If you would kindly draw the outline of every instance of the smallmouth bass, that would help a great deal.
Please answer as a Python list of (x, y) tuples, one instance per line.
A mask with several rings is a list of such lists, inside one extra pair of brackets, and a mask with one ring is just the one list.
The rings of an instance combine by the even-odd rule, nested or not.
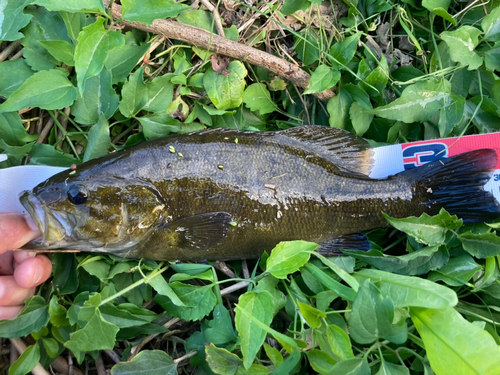
[(346, 131), (322, 126), (303, 126), (275, 132), (256, 132), (215, 129), (153, 140), (79, 165), (75, 171), (67, 170), (53, 176), (30, 191), (21, 192), (20, 200), (37, 224), (44, 237), (27, 245), (32, 249), (72, 249), (91, 252), (102, 252), (125, 257), (160, 260), (239, 259), (259, 257), (264, 250), (268, 251), (281, 241), (306, 240), (320, 244), (320, 251), (328, 255), (341, 255), (340, 249), (369, 249), (369, 242), (359, 232), (388, 225), (381, 212), (394, 217), (418, 216), (424, 213), (437, 214), (442, 207), (469, 222), (490, 221), (500, 216), (500, 206), (491, 194), (483, 189), (497, 163), (496, 151), (488, 149), (479, 150), (440, 160), (397, 174), (386, 179), (372, 179), (367, 176), (372, 166), (372, 150), (366, 141)]

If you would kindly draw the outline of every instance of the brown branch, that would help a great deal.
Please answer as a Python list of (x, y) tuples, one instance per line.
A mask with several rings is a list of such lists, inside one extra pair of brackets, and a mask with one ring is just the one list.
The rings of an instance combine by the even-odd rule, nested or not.
[[(243, 44), (237, 43), (215, 34), (209, 32), (203, 29), (174, 21), (169, 19), (158, 19), (153, 21), (152, 25), (148, 25), (138, 22), (132, 22), (125, 20), (121, 20), (121, 6), (112, 2), (111, 9), (111, 13), (114, 20), (119, 21), (120, 26), (126, 26), (164, 36), (168, 38), (179, 40), (201, 48), (210, 50), (218, 54), (223, 55), (249, 63), (266, 69), (290, 81), (294, 84), (303, 88), (307, 88), (310, 80), (310, 75), (295, 65), (278, 57)], [(313, 94), (322, 101), (327, 101), (336, 95), (332, 90), (326, 90), (320, 93)]]

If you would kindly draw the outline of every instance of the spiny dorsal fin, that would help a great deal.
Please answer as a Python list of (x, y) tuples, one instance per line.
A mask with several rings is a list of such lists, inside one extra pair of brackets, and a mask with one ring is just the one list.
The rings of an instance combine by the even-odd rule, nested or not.
[(373, 156), (373, 151), (368, 143), (363, 139), (345, 130), (323, 126), (316, 126), (312, 125), (292, 128), (276, 132), (268, 132), (267, 134), (275, 134), (275, 136), (283, 136), (301, 143), (298, 147), (302, 148), (336, 164), (342, 169), (358, 173), (365, 175), (369, 174), (374, 163)]

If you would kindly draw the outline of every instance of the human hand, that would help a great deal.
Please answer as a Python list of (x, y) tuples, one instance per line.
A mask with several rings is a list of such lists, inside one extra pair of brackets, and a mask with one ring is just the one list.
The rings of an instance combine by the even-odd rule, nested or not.
[(30, 216), (17, 213), (0, 213), (0, 319), (10, 319), (18, 315), (24, 306), (24, 301), (35, 294), (36, 287), (48, 279), (52, 270), (52, 265), (49, 259), (45, 256), (27, 251), (10, 251), (17, 249), (26, 243), (40, 236), (40, 233)]

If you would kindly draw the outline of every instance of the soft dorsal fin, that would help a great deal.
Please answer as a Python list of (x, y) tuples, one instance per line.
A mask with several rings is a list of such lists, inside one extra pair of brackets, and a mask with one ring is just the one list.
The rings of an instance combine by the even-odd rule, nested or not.
[(370, 172), (374, 162), (373, 157), (373, 151), (367, 141), (343, 129), (334, 128), (323, 126), (312, 125), (297, 127), (275, 132), (268, 132), (267, 134), (274, 134), (278, 137), (282, 136), (297, 142), (296, 146), (304, 149), (336, 164), (342, 169), (362, 174), (367, 176)]

